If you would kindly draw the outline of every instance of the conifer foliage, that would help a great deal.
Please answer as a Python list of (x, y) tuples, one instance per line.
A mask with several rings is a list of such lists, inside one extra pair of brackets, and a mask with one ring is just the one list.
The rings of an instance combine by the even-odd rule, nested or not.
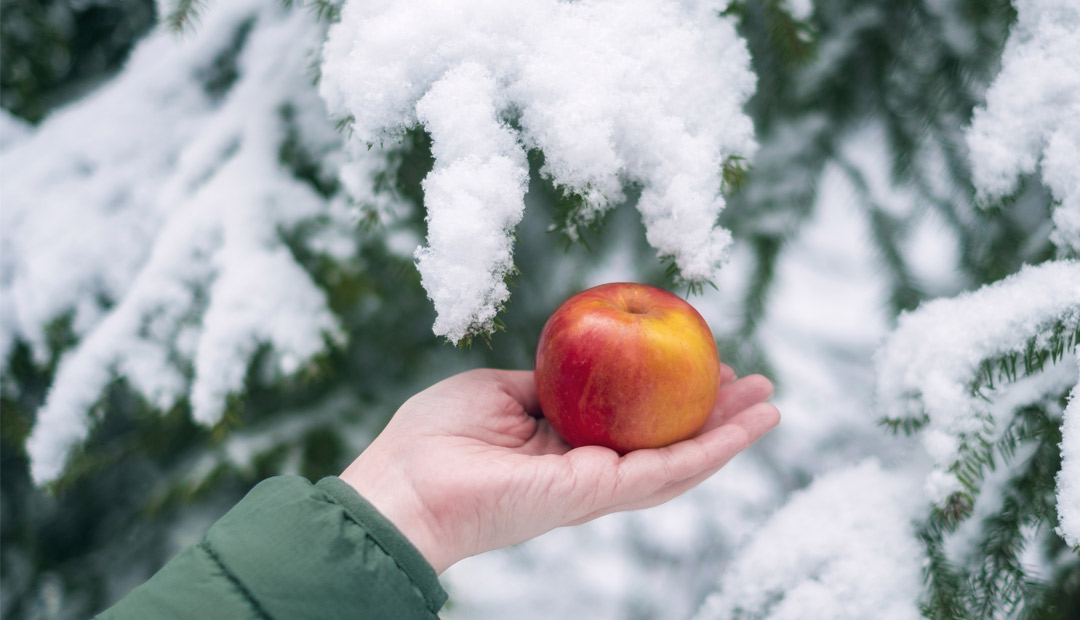
[(1080, 618), (1080, 124), (1080, 6), (1070, 0), (543, 0), (525, 3), (490, 0), (162, 0), (10, 1), (0, 11), (0, 315), (2, 539), (0, 613), (5, 618), (86, 617), (105, 607), (152, 573), (263, 477), (285, 473), (315, 478), (340, 472), (407, 396), (454, 371), (478, 366), (529, 367), (542, 323), (559, 302), (586, 285), (632, 279), (688, 291), (716, 333), (723, 358), (741, 373), (764, 372), (776, 381), (780, 429), (689, 495), (647, 512), (622, 514), (463, 562), (443, 575), (452, 599), (445, 617), (740, 618), (949, 618)]

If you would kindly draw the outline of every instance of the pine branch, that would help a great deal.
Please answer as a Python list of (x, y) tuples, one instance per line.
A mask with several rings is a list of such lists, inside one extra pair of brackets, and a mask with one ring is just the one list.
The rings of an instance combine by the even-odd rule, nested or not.
[(1057, 522), (1054, 482), (1054, 476), (1060, 468), (1061, 458), (1059, 446), (1061, 438), (1060, 423), (1051, 418), (1044, 406), (1033, 406), (1022, 409), (1018, 417), (1022, 422), (1021, 440), (1034, 445), (1036, 449), (1017, 475), (1010, 479), (1003, 492), (1002, 508), (984, 520), (985, 535), (977, 547), (983, 562), (974, 577), (973, 607), (977, 613), (988, 613), (1000, 608), (1009, 613), (1041, 605), (1043, 585), (1030, 576), (1020, 560), (1024, 549), (1034, 542), (1034, 532), (1048, 532)]
[[(1052, 532), (1057, 524), (1055, 477), (1061, 466), (1061, 418), (1059, 413), (1072, 386), (1064, 377), (1029, 383), (1039, 391), (1031, 395), (1020, 389), (1009, 393), (1027, 398), (1026, 402), (1006, 407), (1000, 395), (1019, 380), (1050, 372), (1080, 343), (1080, 316), (1066, 304), (1062, 309), (1046, 316), (998, 348), (983, 347), (985, 358), (971, 367), (966, 381), (955, 376), (957, 386), (966, 384), (966, 391), (954, 391), (970, 410), (964, 413), (965, 432), (954, 433), (955, 453), (951, 460), (940, 464), (946, 474), (960, 484), (958, 489), (931, 509), (920, 535), (928, 558), (926, 569), (926, 598), (921, 605), (923, 614), (931, 618), (1004, 618), (1045, 617), (1045, 610), (1056, 607), (1060, 589), (1040, 581), (1024, 561), (1039, 542), (1055, 536)], [(908, 387), (911, 392), (894, 396), (922, 408), (880, 421), (892, 433), (914, 434), (935, 422), (919, 387)], [(986, 484), (992, 484), (995, 492), (985, 492)]]
[(288, 8), (303, 7), (307, 8), (321, 21), (330, 22), (334, 22), (339, 19), (342, 2), (333, 0), (281, 0), (282, 4)]
[(812, 24), (796, 20), (788, 11), (781, 0), (768, 0), (764, 5), (764, 11), (769, 27), (768, 31), (770, 40), (774, 47), (785, 61), (792, 65), (802, 65), (813, 59), (816, 51), (816, 33)]
[(726, 158), (722, 166), (722, 187), (721, 191), (725, 194), (730, 195), (741, 190), (748, 180), (749, 175), (749, 171), (751, 167), (745, 158), (741, 156), (731, 156)]
[(714, 281), (710, 279), (698, 280), (689, 280), (682, 277), (678, 266), (674, 256), (664, 255), (661, 258), (665, 266), (665, 278), (672, 283), (675, 287), (684, 286), (686, 287), (685, 297), (699, 296), (703, 295), (706, 285), (715, 290), (720, 291), (718, 287)]
[[(1026, 341), (1022, 350), (1010, 351), (981, 361), (975, 375), (967, 386), (968, 392), (988, 402), (992, 400), (993, 393), (1006, 385), (1042, 372), (1047, 368), (1047, 363), (1055, 364), (1063, 360), (1066, 353), (1080, 344), (1080, 321), (1072, 317), (1063, 317), (1054, 321)], [(910, 436), (924, 428), (930, 421), (926, 412), (920, 412), (909, 416), (880, 418), (879, 423), (893, 434), (901, 433)], [(984, 434), (970, 437), (976, 442), (987, 439)], [(919, 394), (911, 394), (911, 400), (919, 401)]]
[(929, 416), (924, 413), (921, 417), (883, 418), (879, 419), (879, 424), (883, 426), (893, 435), (902, 434), (906, 436), (910, 436), (921, 430), (928, 424), (930, 420)]
[(944, 529), (932, 518), (919, 532), (919, 537), (923, 543), (927, 556), (927, 563), (923, 571), (923, 576), (927, 597), (920, 606), (921, 613), (924, 617), (940, 620), (967, 620), (968, 618), (962, 604), (963, 580), (957, 567), (948, 559), (944, 550)]
[(194, 28), (202, 12), (205, 8), (205, 0), (177, 0), (173, 10), (166, 16), (165, 20), (171, 30), (178, 34), (185, 34)]
[(755, 333), (758, 323), (765, 317), (768, 297), (775, 279), (777, 263), (785, 246), (784, 239), (778, 235), (759, 234), (751, 237), (750, 241), (755, 257), (755, 269), (744, 302), (743, 320), (739, 332), (742, 339), (747, 340)]
[(998, 385), (1016, 381), (1020, 378), (1034, 375), (1043, 371), (1048, 363), (1055, 364), (1063, 360), (1066, 352), (1075, 348), (1080, 341), (1080, 321), (1075, 317), (1062, 317), (1040, 330), (1038, 334), (1028, 339), (1022, 351), (1011, 351), (982, 361), (975, 377), (969, 386), (969, 391), (972, 395), (988, 399), (987, 391), (994, 391)]
[[(582, 191), (564, 185), (556, 184), (550, 176), (535, 172), (543, 169), (546, 157), (540, 149), (532, 149), (527, 154), (530, 167), (534, 175), (534, 179), (548, 196), (555, 213), (547, 232), (559, 234), (558, 246), (567, 251), (575, 245), (580, 245), (590, 252), (594, 251), (590, 240), (599, 236), (604, 226), (606, 215), (612, 211), (605, 206), (600, 207), (586, 198), (593, 188), (587, 187)], [(631, 182), (626, 189), (636, 193), (640, 188)], [(516, 119), (507, 119), (511, 125), (515, 127)]]
[(309, 5), (315, 14), (320, 20), (328, 22), (334, 22), (338, 20), (340, 16), (341, 3), (329, 0), (310, 0)]
[(970, 618), (1029, 617), (1050, 606), (1045, 585), (1029, 574), (1022, 561), (1024, 550), (1037, 542), (1040, 535), (1047, 535), (1057, 522), (1054, 477), (1060, 466), (1060, 423), (1048, 412), (1049, 402), (1020, 408), (1002, 440), (985, 446), (985, 451), (971, 453), (965, 465), (972, 480), (982, 478), (993, 463), (993, 450), (1014, 456), (1019, 443), (1031, 446), (1033, 451), (1005, 483), (1001, 492), (1001, 507), (982, 519), (979, 530), (983, 532), (973, 547), (971, 558), (960, 567), (948, 559), (944, 551), (945, 539), (973, 513), (973, 496), (967, 493), (953, 494), (943, 507), (933, 510), (920, 535), (928, 558), (925, 574), (928, 597), (922, 608), (923, 614), (931, 618)]
[(875, 198), (865, 174), (858, 166), (838, 154), (835, 161), (845, 172), (861, 196), (860, 204), (865, 208), (876, 247), (889, 271), (892, 282), (891, 293), (891, 303), (895, 312), (915, 309), (924, 296), (911, 273), (899, 244), (903, 231), (903, 222), (898, 218), (890, 214)]
[(344, 134), (347, 138), (351, 138), (355, 122), (355, 118), (352, 114), (348, 116), (336, 119), (335, 124), (335, 129), (340, 133)]

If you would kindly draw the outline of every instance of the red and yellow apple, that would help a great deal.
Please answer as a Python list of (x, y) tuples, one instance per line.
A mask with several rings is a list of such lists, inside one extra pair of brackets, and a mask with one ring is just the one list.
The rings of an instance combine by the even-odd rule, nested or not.
[(632, 283), (610, 283), (583, 291), (566, 300), (547, 320), (539, 340), (534, 377), (541, 410), (558, 434), (572, 446), (604, 445), (622, 454), (636, 449), (661, 447), (691, 437), (701, 429), (715, 406), (719, 377), (719, 359), (716, 344), (708, 325), (692, 305), (675, 295), (655, 287)]

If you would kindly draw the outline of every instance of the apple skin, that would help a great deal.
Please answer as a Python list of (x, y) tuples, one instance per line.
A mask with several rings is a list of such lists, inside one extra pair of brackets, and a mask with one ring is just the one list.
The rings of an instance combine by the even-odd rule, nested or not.
[(609, 447), (622, 454), (638, 449), (662, 447), (693, 436), (701, 429), (715, 406), (719, 380), (719, 358), (715, 340), (706, 322), (688, 302), (666, 291), (646, 285), (622, 282), (601, 285), (581, 292), (566, 300), (549, 318), (539, 338), (534, 378), (539, 402), (544, 415), (559, 435), (572, 446), (597, 445)]

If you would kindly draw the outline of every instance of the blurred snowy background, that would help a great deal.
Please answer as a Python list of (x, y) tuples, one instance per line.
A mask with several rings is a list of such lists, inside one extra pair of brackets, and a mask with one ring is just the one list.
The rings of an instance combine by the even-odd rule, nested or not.
[(1080, 308), (1080, 8), (1074, 0), (824, 0), (340, 1), (331, 0), (4, 0), (0, 5), (0, 313), (2, 470), (0, 615), (6, 618), (83, 618), (103, 609), (155, 571), (264, 477), (286, 472), (316, 478), (340, 472), (407, 396), (454, 372), (480, 366), (530, 368), (542, 322), (565, 297), (595, 283), (632, 279), (687, 293), (715, 331), (723, 358), (741, 374), (763, 372), (775, 381), (782, 426), (697, 489), (659, 508), (611, 516), (461, 562), (442, 576), (450, 596), (443, 618), (1065, 618), (1080, 615), (1080, 425), (1077, 356)]

